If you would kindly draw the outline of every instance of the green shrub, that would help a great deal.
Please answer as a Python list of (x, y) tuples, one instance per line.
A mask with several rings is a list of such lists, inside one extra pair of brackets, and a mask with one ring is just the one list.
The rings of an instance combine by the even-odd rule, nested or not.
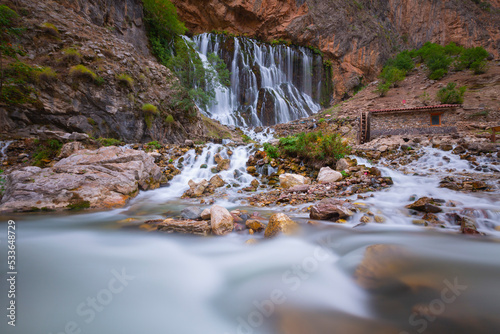
[(437, 94), (437, 97), (441, 103), (446, 104), (462, 104), (464, 100), (463, 98), (466, 90), (465, 86), (460, 87), (456, 87), (457, 85), (456, 83), (450, 82), (447, 86), (439, 90)]
[(279, 154), (279, 150), (278, 147), (274, 146), (269, 143), (264, 143), (263, 146), (264, 150), (269, 157), (274, 159), (278, 158)]
[(477, 60), (470, 65), (470, 69), (474, 71), (472, 72), (475, 74), (481, 74), (486, 72), (487, 70), (487, 61), (485, 60)]
[(327, 135), (323, 135), (321, 131), (315, 131), (317, 132), (301, 133), (297, 135), (285, 137), (280, 139), (279, 148), (280, 153), (288, 156), (300, 158), (309, 161), (320, 163), (324, 165), (329, 165), (335, 163), (335, 162), (351, 152), (351, 148), (342, 141), (342, 137), (337, 134)]
[(171, 124), (174, 123), (174, 119), (172, 115), (168, 115), (165, 119), (165, 121), (167, 124)]
[(451, 58), (443, 53), (441, 54), (437, 54), (433, 55), (427, 59), (426, 64), (429, 68), (430, 72), (428, 76), (430, 79), (437, 80), (441, 78), (448, 73), (449, 66), (452, 62)]
[(320, 118), (317, 123), (320, 124), (324, 123), (326, 120), (324, 118)]
[(461, 54), (465, 49), (464, 47), (456, 45), (454, 42), (451, 42), (444, 46), (444, 52), (448, 55), (452, 56)]
[(130, 89), (134, 88), (133, 87), (134, 81), (131, 76), (125, 73), (124, 73), (117, 75), (116, 78), (119, 84)]
[(147, 114), (153, 114), (155, 115), (159, 114), (157, 107), (151, 104), (143, 104), (142, 109), (143, 112)]
[(98, 76), (92, 71), (83, 65), (77, 65), (70, 68), (69, 74), (73, 79), (77, 79), (81, 80), (92, 81), (97, 83), (98, 79)]
[(410, 53), (412, 57), (418, 57), (422, 62), (426, 62), (428, 59), (433, 57), (437, 55), (443, 54), (445, 53), (444, 48), (444, 47), (438, 44), (433, 43), (429, 42), (426, 42), (420, 49), (412, 51)]
[(79, 51), (73, 48), (67, 48), (62, 51), (63, 53), (63, 61), (69, 64), (79, 64), (81, 61), (82, 56)]
[(391, 84), (390, 82), (383, 82), (383, 81), (379, 83), (376, 90), (379, 94), (381, 97), (386, 96), (389, 90), (390, 90)]
[(1, 82), (0, 100), (13, 105), (18, 105), (36, 102), (30, 95), (36, 91), (28, 84), (36, 81), (37, 73), (36, 69), (25, 63), (16, 60), (15, 62), (11, 63), (4, 69)]
[(429, 79), (434, 80), (438, 80), (445, 76), (447, 74), (447, 70), (443, 69), (437, 69), (429, 74)]
[(476, 47), (467, 49), (461, 54), (459, 58), (456, 66), (457, 70), (461, 70), (469, 68), (473, 69), (475, 74), (485, 73), (483, 72), (486, 68), (486, 58), (490, 55), (484, 48), (480, 47)]
[(55, 25), (51, 23), (47, 22), (46, 22), (41, 25), (41, 27), (42, 31), (54, 37), (59, 37), (59, 31)]
[(50, 67), (43, 67), (37, 74), (37, 78), (39, 82), (52, 82), (56, 80), (57, 78), (57, 73)]
[(62, 143), (57, 140), (53, 139), (50, 140), (38, 142), (33, 158), (33, 165), (40, 167), (44, 167), (47, 162), (51, 159), (55, 158), (59, 153), (62, 147)]
[(400, 53), (393, 59), (389, 60), (386, 64), (386, 66), (391, 66), (403, 71), (407, 72), (412, 70), (415, 66), (414, 62), (411, 56), (409, 51), (404, 51)]
[(72, 210), (76, 211), (90, 208), (90, 201), (78, 200), (72, 203), (68, 204), (67, 207), (68, 210)]
[(162, 147), (162, 145), (157, 141), (152, 141), (146, 144), (146, 146), (150, 147), (148, 148), (152, 148), (161, 149)]
[(248, 135), (244, 134), (242, 135), (242, 139), (244, 143), (248, 143), (252, 142), (252, 140)]
[(120, 140), (113, 138), (107, 138), (99, 137), (99, 138), (95, 140), (101, 145), (106, 147), (109, 146), (117, 146), (122, 144), (123, 142)]
[(157, 107), (151, 104), (145, 104), (142, 106), (142, 110), (144, 114), (145, 120), (146, 125), (149, 130), (152, 126), (154, 119), (158, 114), (159, 116), (159, 112), (157, 108)]
[(405, 71), (392, 66), (388, 66), (383, 69), (380, 77), (386, 82), (392, 83), (390, 84), (397, 87), (398, 83), (404, 80), (406, 75)]

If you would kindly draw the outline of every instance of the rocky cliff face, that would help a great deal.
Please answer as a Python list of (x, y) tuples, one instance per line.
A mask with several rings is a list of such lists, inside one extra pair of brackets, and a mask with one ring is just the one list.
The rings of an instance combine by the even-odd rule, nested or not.
[[(187, 138), (194, 139), (203, 135), (206, 130), (197, 109), (180, 110), (174, 106), (181, 93), (173, 87), (177, 79), (167, 68), (157, 63), (148, 50), (148, 42), (142, 21), (142, 6), (140, 0), (118, 1), (114, 0), (42, 1), (19, 0), (6, 3), (20, 14), (19, 25), (26, 29), (18, 41), (27, 53), (18, 60), (36, 69), (51, 67), (55, 72), (55, 76), (37, 76), (37, 70), (26, 81), (26, 85), (32, 88), (30, 103), (16, 104), (0, 102), (0, 131), (12, 136), (36, 135), (46, 130), (60, 130), (68, 132), (83, 132), (95, 137), (117, 138), (129, 142), (143, 142), (153, 140), (172, 142), (181, 142)], [(143, 104), (151, 104), (157, 107), (158, 112), (147, 114), (142, 111)], [(87, 74), (72, 70), (77, 64), (95, 73)], [(13, 59), (7, 59), (4, 63), (14, 63)]]
[(334, 73), (333, 77), (336, 97), (342, 97), (343, 93), (357, 86), (363, 81), (374, 79), (387, 58), (397, 50), (418, 47), (427, 41), (447, 43), (452, 41), (465, 46), (483, 46), (497, 58), (500, 52), (500, 0), (489, 1), (491, 8), (487, 11), (471, 0), (393, 0), (385, 1), (365, 0), (353, 1), (329, 0), (208, 0), (173, 0), (181, 17), (193, 33), (215, 30), (226, 30), (233, 33), (244, 34), (268, 41), (280, 38), (284, 38), (301, 45), (311, 45), (320, 49), (334, 64)]

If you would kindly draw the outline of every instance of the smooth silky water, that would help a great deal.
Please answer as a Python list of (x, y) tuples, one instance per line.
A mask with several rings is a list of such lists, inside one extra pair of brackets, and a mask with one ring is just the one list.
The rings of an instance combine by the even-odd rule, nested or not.
[[(461, 193), (437, 187), (440, 179), (452, 170), (482, 173), (453, 155), (447, 165), (436, 167), (439, 151), (425, 148), (421, 159), (407, 166), (407, 173), (379, 164), (382, 174), (393, 178), (395, 185), (359, 202), (387, 220), (382, 224), (372, 223), (356, 227), (362, 214), (358, 212), (348, 224), (325, 223), (319, 226), (307, 225), (308, 215), (290, 207), (248, 207), (242, 202), (248, 194), (236, 192), (250, 184), (252, 177), (246, 173), (246, 162), (253, 149), (251, 145), (233, 148), (231, 157), (224, 145), (208, 144), (198, 157), (192, 149), (184, 155), (183, 170), (166, 187), (141, 193), (124, 208), (101, 212), (75, 213), (17, 214), (2, 216), (0, 244), (1, 254), (7, 254), (6, 223), (9, 218), (17, 222), (17, 324), (14, 333), (81, 333), (102, 334), (173, 333), (178, 334), (215, 333), (343, 333), (495, 333), (500, 331), (498, 312), (500, 305), (500, 260), (497, 228), (500, 224), (500, 197), (498, 189), (488, 193)], [(261, 234), (235, 233), (221, 237), (205, 237), (147, 232), (136, 227), (146, 220), (178, 215), (187, 206), (210, 207), (192, 199), (180, 199), (190, 179), (197, 181), (211, 178), (215, 152), (231, 160), (231, 168), (219, 175), (232, 186), (215, 202), (229, 209), (242, 208), (268, 218), (273, 212), (285, 212), (301, 224), (300, 234), (265, 241)], [(412, 217), (405, 208), (412, 196), (428, 196), (456, 201), (456, 206), (445, 206), (439, 217), (455, 212), (472, 215), (487, 236), (475, 238), (457, 234), (458, 226), (430, 228), (412, 225)], [(249, 121), (233, 116), (234, 110), (223, 110), (222, 103), (231, 104), (235, 90), (231, 87), (226, 100), (206, 112), (228, 124), (242, 125)], [(361, 266), (366, 271), (355, 273), (370, 245), (389, 245), (393, 251), (373, 256)], [(208, 50), (217, 51), (217, 44), (202, 35), (194, 38), (202, 53)], [(7, 283), (4, 277), (1, 281), (0, 305), (7, 306)], [(308, 88), (314, 84), (305, 80), (300, 91), (301, 99), (307, 102)], [(260, 141), (270, 140), (270, 135), (248, 131), (249, 135)], [(289, 63), (280, 65), (284, 81), (293, 66)], [(13, 332), (3, 320), (0, 324), (0, 333)], [(296, 110), (277, 120), (301, 116), (300, 111)], [(292, 52), (282, 49), (280, 58), (292, 57)], [(377, 288), (366, 289), (366, 281), (378, 283)], [(259, 243), (251, 245), (244, 242), (253, 236)], [(3, 273), (7, 272), (5, 257), (0, 264)], [(252, 49), (258, 59), (261, 46)], [(370, 163), (358, 157), (360, 163)]]

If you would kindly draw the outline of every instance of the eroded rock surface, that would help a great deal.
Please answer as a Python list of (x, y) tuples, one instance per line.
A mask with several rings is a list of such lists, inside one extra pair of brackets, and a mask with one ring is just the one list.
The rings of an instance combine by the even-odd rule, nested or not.
[(11, 173), (7, 177), (6, 190), (0, 206), (0, 212), (63, 209), (103, 208), (122, 207), (128, 199), (135, 196), (139, 189), (144, 190), (154, 189), (158, 187), (161, 174), (159, 167), (154, 164), (154, 160), (144, 152), (120, 147), (111, 146), (95, 150), (81, 150), (69, 157), (61, 160), (51, 168), (25, 167)]

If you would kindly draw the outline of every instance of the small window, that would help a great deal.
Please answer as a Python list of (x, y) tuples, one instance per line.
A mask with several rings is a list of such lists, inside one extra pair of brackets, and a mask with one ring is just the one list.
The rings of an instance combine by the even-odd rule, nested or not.
[(431, 126), (440, 126), (441, 124), (441, 114), (431, 114)]

